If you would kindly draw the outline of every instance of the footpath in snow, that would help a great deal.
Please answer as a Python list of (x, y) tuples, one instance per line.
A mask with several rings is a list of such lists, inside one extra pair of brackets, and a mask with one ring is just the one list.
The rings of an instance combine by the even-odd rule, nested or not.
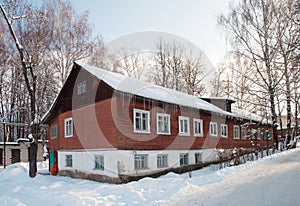
[[(59, 176), (39, 175), (35, 178), (28, 177), (28, 164), (20, 163), (9, 166), (4, 170), (0, 170), (0, 205), (94, 205), (185, 205), (241, 205), (245, 206), (250, 205), (270, 205), (274, 206), (289, 205), (300, 205), (298, 195), (300, 192), (300, 149), (297, 148), (272, 155), (256, 161), (233, 167), (229, 167), (218, 171), (214, 171), (209, 167), (196, 171), (192, 171), (192, 178), (187, 174), (179, 174), (170, 173), (157, 179), (149, 178), (144, 178), (139, 181), (121, 185), (115, 185), (82, 180)], [(39, 170), (46, 170), (48, 166), (44, 163), (39, 163)]]

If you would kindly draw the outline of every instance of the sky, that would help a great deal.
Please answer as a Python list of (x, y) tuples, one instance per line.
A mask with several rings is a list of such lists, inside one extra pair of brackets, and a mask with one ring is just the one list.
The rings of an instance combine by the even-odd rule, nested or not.
[(94, 31), (95, 35), (102, 35), (104, 41), (107, 43), (123, 36), (137, 32), (152, 31), (164, 32), (173, 34), (190, 41), (198, 47), (203, 50), (215, 67), (224, 57), (225, 53), (229, 50), (229, 46), (226, 42), (226, 34), (217, 24), (217, 16), (221, 14), (227, 13), (230, 0), (141, 0), (71, 0), (71, 1), (77, 12), (81, 13), (85, 11), (89, 12), (90, 21), (94, 26)]

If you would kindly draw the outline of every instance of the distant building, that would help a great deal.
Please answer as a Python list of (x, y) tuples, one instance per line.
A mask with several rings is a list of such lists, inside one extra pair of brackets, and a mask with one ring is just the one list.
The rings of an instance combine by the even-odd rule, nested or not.
[[(23, 124), (15, 122), (11, 123), (4, 122), (0, 122), (0, 168), (19, 162), (29, 162), (28, 156), (29, 152), (30, 143), (28, 137), (27, 139), (28, 133), (28, 125)], [(43, 161), (47, 155), (47, 144), (48, 140), (45, 138), (46, 134), (44, 134), (44, 140), (40, 139), (38, 141), (37, 157), (37, 161)]]
[(49, 124), (49, 144), (51, 173), (102, 181), (120, 183), (124, 176), (141, 176), (193, 165), (218, 160), (218, 150), (229, 150), (235, 148), (247, 148), (252, 149), (257, 146), (264, 148), (274, 143), (271, 137), (270, 125), (261, 119), (256, 119), (244, 113), (231, 111), (231, 105), (234, 101), (220, 98), (215, 105), (212, 98), (200, 98), (176, 91), (123, 76), (123, 75), (107, 71), (79, 63), (75, 63), (70, 74), (50, 109), (43, 119), (43, 123)]
[[(29, 148), (29, 143), (23, 140), (20, 140), (16, 142), (0, 142), (0, 167), (8, 166), (9, 165), (20, 162), (29, 162), (28, 156)], [(38, 141), (38, 146), (37, 161), (44, 161), (45, 150), (44, 145), (42, 141)]]

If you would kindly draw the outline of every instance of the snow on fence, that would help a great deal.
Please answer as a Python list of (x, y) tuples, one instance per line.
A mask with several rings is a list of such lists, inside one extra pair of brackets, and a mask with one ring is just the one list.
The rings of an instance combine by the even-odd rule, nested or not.
[(226, 150), (220, 149), (219, 152), (218, 157), (219, 161), (217, 164), (213, 164), (209, 165), (210, 169), (214, 171), (228, 167), (235, 166), (241, 164), (243, 164), (249, 161), (254, 161), (259, 159), (276, 153), (277, 151), (273, 148), (256, 149), (256, 150), (251, 149), (251, 150), (247, 149), (239, 148), (241, 149)]

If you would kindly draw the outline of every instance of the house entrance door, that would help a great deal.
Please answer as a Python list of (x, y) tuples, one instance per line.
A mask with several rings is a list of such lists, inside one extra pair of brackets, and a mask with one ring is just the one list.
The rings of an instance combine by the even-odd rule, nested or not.
[(11, 163), (13, 164), (19, 162), (20, 162), (20, 149), (12, 149), (11, 151), (11, 155), (12, 159), (11, 157)]
[(56, 150), (54, 151), (50, 151), (49, 156), (50, 172), (53, 175), (57, 175), (58, 171), (58, 154)]

